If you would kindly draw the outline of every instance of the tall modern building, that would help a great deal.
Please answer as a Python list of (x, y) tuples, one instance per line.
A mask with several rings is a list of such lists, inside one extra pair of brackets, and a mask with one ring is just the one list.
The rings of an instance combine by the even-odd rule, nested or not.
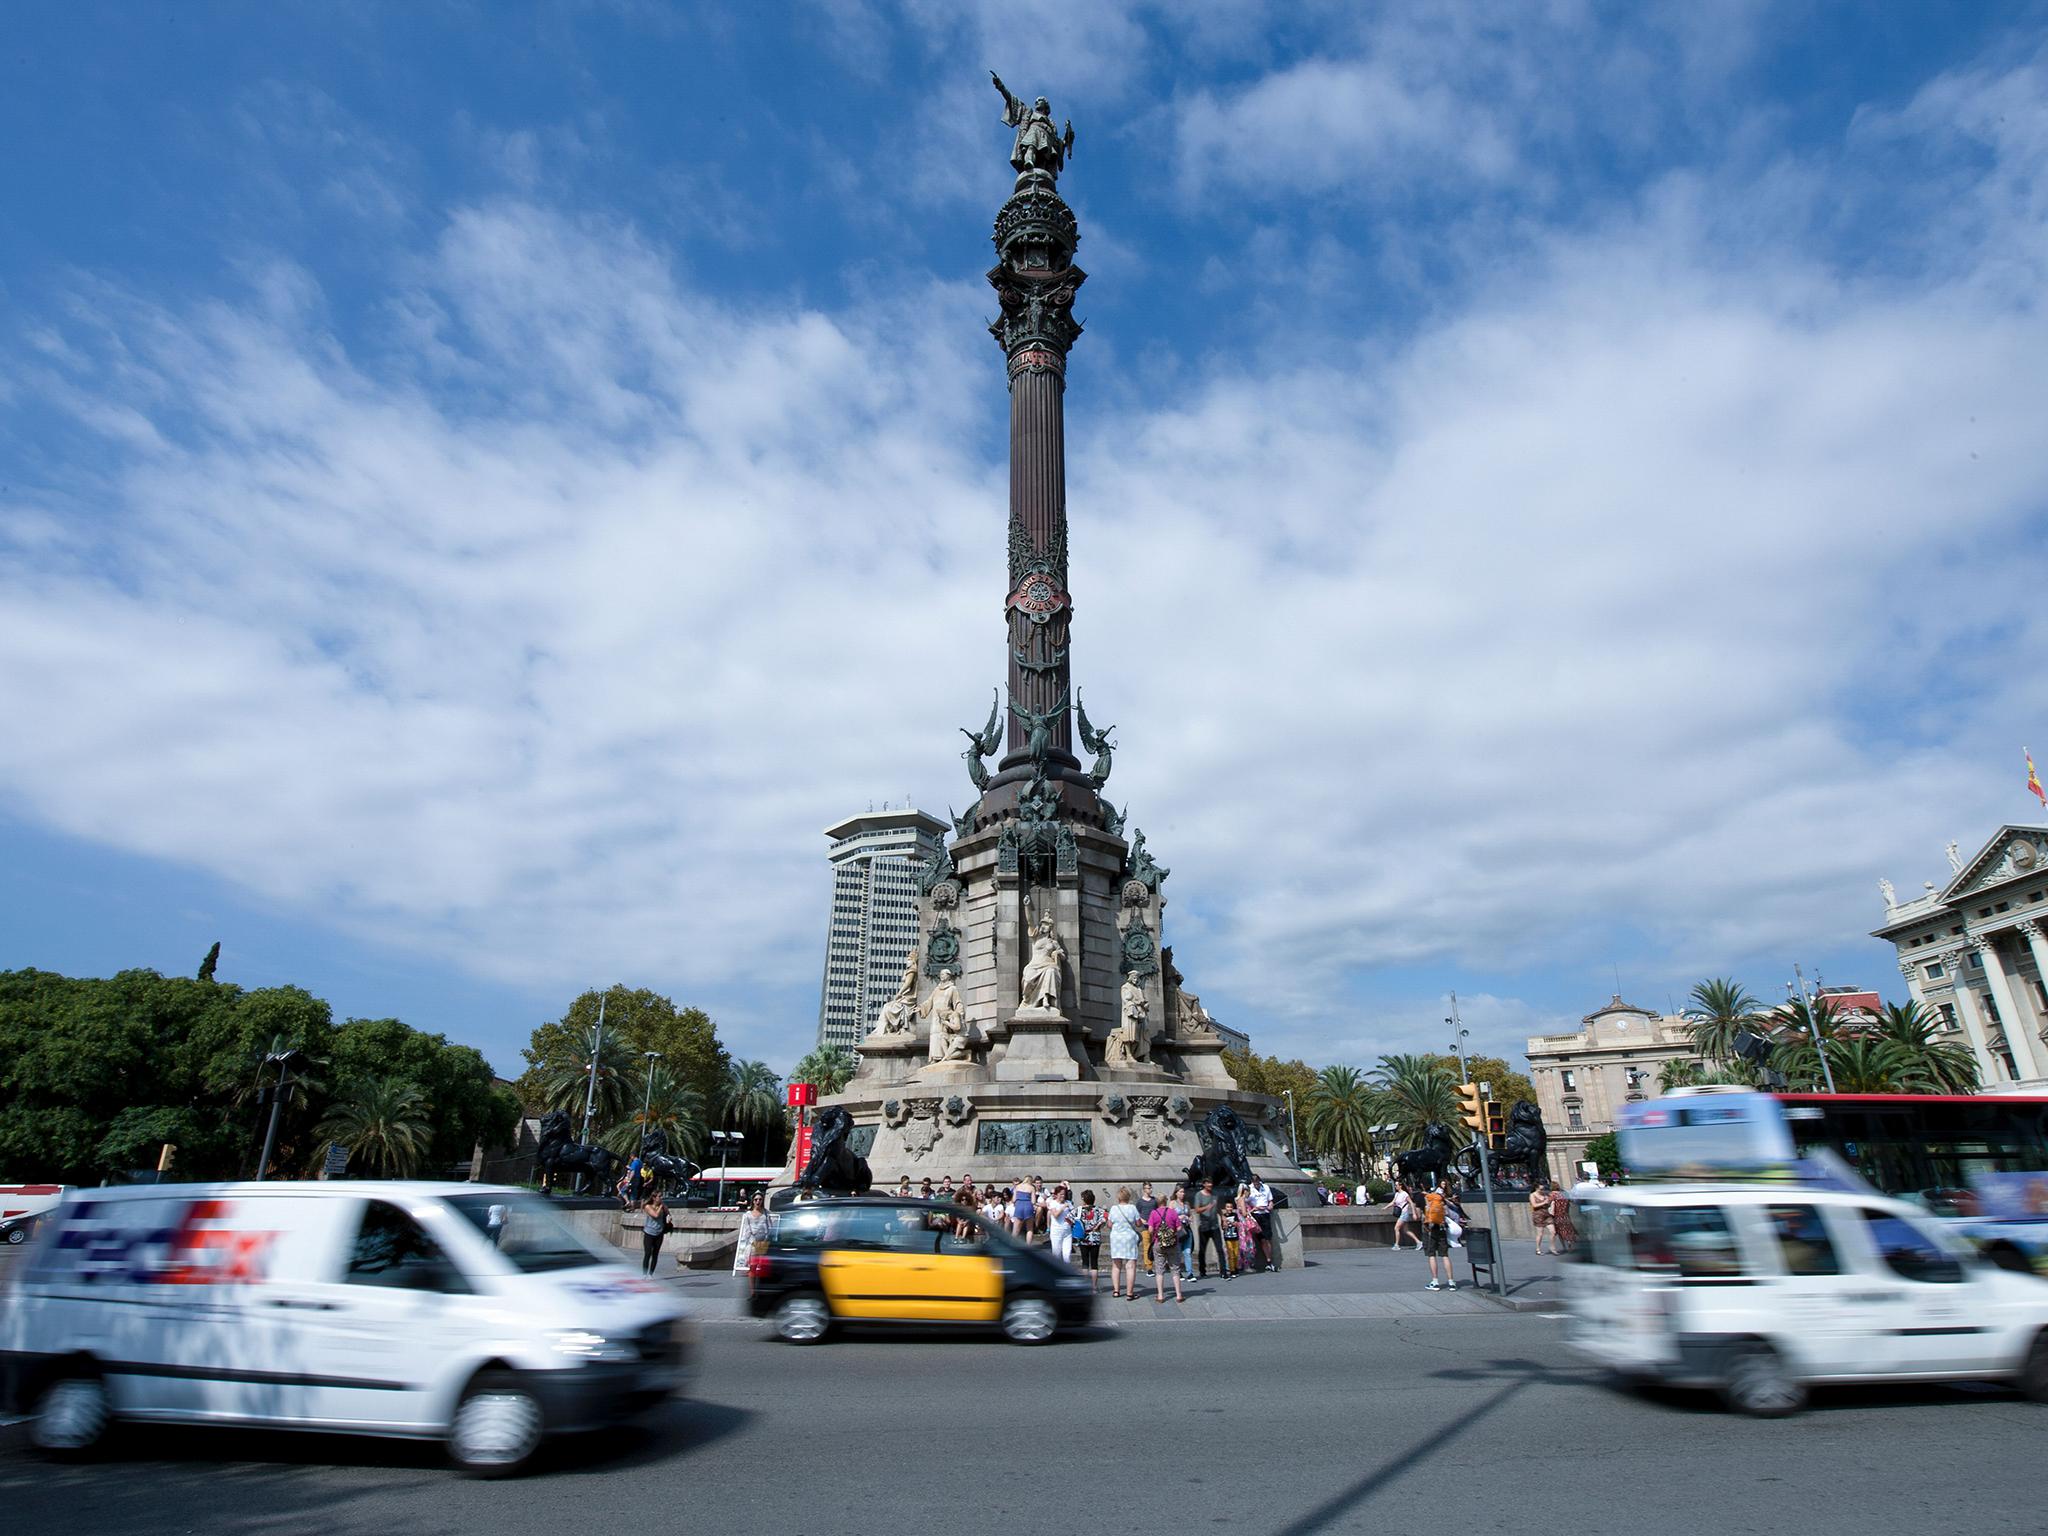
[(946, 824), (919, 810), (907, 807), (862, 812), (826, 829), (833, 880), (830, 927), (820, 1005), (818, 1043), (854, 1049), (882, 1007), (899, 988), (906, 957), (918, 941), (918, 867), (942, 847)]

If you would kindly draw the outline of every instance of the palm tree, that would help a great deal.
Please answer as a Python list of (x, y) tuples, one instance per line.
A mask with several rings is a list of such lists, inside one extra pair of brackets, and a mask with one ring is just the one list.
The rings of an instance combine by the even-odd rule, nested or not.
[(657, 1128), (666, 1134), (670, 1153), (695, 1160), (701, 1158), (706, 1128), (704, 1096), (678, 1076), (661, 1067), (655, 1067), (650, 1080), (643, 1078), (641, 1099), (633, 1104), (630, 1114), (614, 1123), (598, 1140), (609, 1149), (630, 1158), (639, 1152), (643, 1135)]
[(1707, 1061), (1726, 1064), (1737, 1060), (1733, 1038), (1740, 1030), (1756, 1028), (1762, 1005), (1734, 980), (1722, 978), (1703, 981), (1692, 988), (1684, 1015), (1690, 1021), (1694, 1048)]
[(1357, 1168), (1371, 1149), (1371, 1128), (1374, 1123), (1374, 1091), (1361, 1072), (1351, 1066), (1333, 1065), (1321, 1069), (1305, 1103), (1308, 1132), (1317, 1147), (1336, 1154), (1348, 1168)]
[(824, 1044), (815, 1048), (797, 1063), (791, 1074), (791, 1081), (814, 1083), (822, 1096), (835, 1094), (842, 1090), (857, 1068), (857, 1060), (853, 1052), (840, 1045)]
[(1704, 1069), (1699, 1061), (1683, 1058), (1673, 1058), (1665, 1062), (1659, 1070), (1658, 1083), (1660, 1092), (1668, 1093), (1677, 1088), (1697, 1085), (1701, 1082)]
[(1457, 1082), (1451, 1072), (1425, 1054), (1394, 1054), (1382, 1056), (1369, 1076), (1375, 1120), (1394, 1124), (1398, 1138), (1418, 1144), (1425, 1124), (1433, 1121), (1453, 1126), (1458, 1120)]
[(591, 1086), (593, 1050), (597, 1056), (593, 1120), (594, 1127), (612, 1126), (639, 1105), (641, 1095), (643, 1063), (620, 1033), (608, 1030), (599, 1043), (594, 1028), (582, 1035), (579, 1062), (554, 1069), (541, 1083), (543, 1110), (567, 1110), (579, 1132)]
[(766, 1063), (756, 1060), (742, 1060), (731, 1063), (719, 1106), (724, 1120), (744, 1132), (760, 1131), (764, 1133), (781, 1124), (784, 1109), (782, 1081)]
[(1964, 1045), (1938, 1038), (1936, 1021), (1915, 1001), (1886, 1007), (1877, 1027), (1876, 1038), (1895, 1051), (1900, 1092), (1962, 1094), (1973, 1093), (1979, 1085), (1979, 1070), (1973, 1053)]
[[(1771, 1066), (1801, 1091), (1818, 1092), (1826, 1088), (1828, 1076), (1821, 1068), (1821, 1053), (1825, 1050), (1828, 1069), (1839, 1074), (1836, 1065), (1844, 1050), (1859, 1031), (1849, 1025), (1825, 994), (1811, 1000), (1796, 996), (1783, 1008), (1781, 1026), (1771, 1053)], [(1843, 1091), (1838, 1074), (1835, 1089)]]
[(432, 1140), (430, 1109), (420, 1088), (400, 1078), (384, 1077), (358, 1083), (347, 1097), (333, 1104), (316, 1131), (328, 1144), (348, 1147), (351, 1158), (376, 1177), (404, 1178), (414, 1172)]

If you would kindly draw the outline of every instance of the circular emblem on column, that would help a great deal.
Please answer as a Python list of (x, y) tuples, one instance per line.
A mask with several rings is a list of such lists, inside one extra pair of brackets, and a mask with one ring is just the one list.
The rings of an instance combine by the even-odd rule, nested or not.
[(1030, 573), (1009, 598), (1006, 607), (1016, 608), (1025, 613), (1033, 622), (1042, 624), (1068, 606), (1069, 600), (1067, 595), (1050, 575), (1039, 572)]

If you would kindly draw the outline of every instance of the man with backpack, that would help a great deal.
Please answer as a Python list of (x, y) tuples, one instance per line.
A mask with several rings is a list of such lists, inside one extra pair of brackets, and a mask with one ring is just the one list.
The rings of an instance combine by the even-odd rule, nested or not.
[[(1423, 1197), (1423, 1247), (1430, 1273), (1427, 1289), (1457, 1290), (1449, 1247), (1449, 1216), (1444, 1190), (1439, 1186), (1430, 1189)], [(1439, 1260), (1443, 1268), (1443, 1279), (1441, 1285), (1437, 1277)]]

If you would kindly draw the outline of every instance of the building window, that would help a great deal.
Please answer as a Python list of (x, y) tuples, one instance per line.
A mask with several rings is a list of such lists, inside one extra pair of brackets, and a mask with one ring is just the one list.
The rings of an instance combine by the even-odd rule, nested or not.
[(1955, 1005), (1951, 1002), (1943, 1002), (1936, 1005), (1941, 1018), (1942, 1028), (1949, 1031), (1956, 1031), (1959, 1027)]
[(1568, 1127), (1571, 1131), (1579, 1131), (1584, 1129), (1584, 1121), (1581, 1106), (1575, 1102), (1565, 1104)]
[(1925, 974), (1928, 980), (1940, 980), (1946, 975), (1945, 966), (1940, 962), (1927, 962), (1925, 969)]
[(1566, 1068), (1560, 1072), (1562, 1086), (1565, 1091), (1575, 1091), (1576, 1087), (1575, 1070)]
[(1627, 1087), (1632, 1098), (1638, 1098), (1642, 1095), (1635, 1090), (1640, 1090), (1645, 1074), (1641, 1069), (1631, 1067), (1626, 1069), (1626, 1075)]
[(1969, 956), (1968, 963), (1970, 969), (1979, 971), (1983, 970), (1983, 956), (1979, 953), (1973, 951)]

